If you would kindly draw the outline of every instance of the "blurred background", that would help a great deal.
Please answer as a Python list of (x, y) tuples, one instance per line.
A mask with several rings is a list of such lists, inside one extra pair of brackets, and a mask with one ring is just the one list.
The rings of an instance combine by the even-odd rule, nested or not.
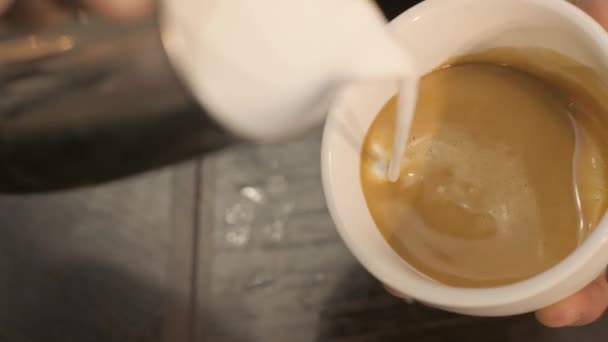
[[(280, 146), (238, 146), (176, 166), (98, 187), (68, 192), (24, 197), (0, 195), (0, 341), (157, 342), (207, 341), (214, 342), (349, 342), (396, 341), (425, 342), (447, 341), (536, 342), (604, 341), (608, 335), (608, 318), (586, 328), (553, 330), (543, 328), (529, 315), (509, 318), (485, 319), (453, 315), (391, 297), (357, 263), (339, 239), (327, 211), (320, 183), (319, 160), (321, 133), (320, 129), (303, 138)], [(393, 17), (418, 1), (388, 0), (379, 2), (388, 17)]]

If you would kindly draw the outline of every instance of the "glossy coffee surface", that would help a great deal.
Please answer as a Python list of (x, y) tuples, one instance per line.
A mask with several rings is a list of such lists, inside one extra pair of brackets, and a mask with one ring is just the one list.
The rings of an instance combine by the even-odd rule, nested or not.
[[(588, 92), (563, 79), (555, 79), (507, 65), (488, 62), (481, 58), (462, 59), (426, 75), (421, 81), (419, 98), (405, 161), (399, 182), (391, 183), (385, 177), (395, 121), (396, 102), (393, 98), (381, 111), (367, 134), (361, 157), (361, 183), (368, 207), (376, 224), (392, 248), (409, 264), (424, 274), (442, 283), (459, 287), (492, 287), (517, 282), (549, 269), (570, 254), (600, 220), (606, 208), (606, 145), (603, 139), (608, 133), (603, 124), (606, 115), (603, 108), (594, 102)], [(499, 56), (509, 55), (503, 51)]]

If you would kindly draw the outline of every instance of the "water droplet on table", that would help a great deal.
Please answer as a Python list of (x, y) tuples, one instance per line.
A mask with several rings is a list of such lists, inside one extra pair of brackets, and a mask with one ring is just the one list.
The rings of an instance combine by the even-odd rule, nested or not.
[(256, 204), (261, 204), (265, 202), (265, 196), (264, 191), (260, 189), (255, 187), (247, 186), (248, 187), (243, 187), (240, 192), (241, 196)]
[(249, 279), (245, 284), (245, 288), (248, 290), (257, 290), (271, 287), (275, 281), (275, 277), (273, 275), (267, 274), (258, 274)]
[(237, 247), (241, 247), (245, 245), (249, 242), (251, 230), (249, 226), (241, 226), (237, 227), (233, 227), (227, 232), (225, 236), (225, 240), (230, 244)]
[(247, 224), (252, 222), (255, 217), (255, 209), (251, 203), (244, 203), (240, 202), (235, 204), (231, 207), (226, 210), (225, 215), (225, 222), (231, 225)]
[(274, 242), (279, 242), (283, 240), (284, 234), (284, 222), (279, 220), (275, 220), (275, 221), (268, 225), (264, 226), (263, 231), (264, 235), (268, 237), (268, 239)]

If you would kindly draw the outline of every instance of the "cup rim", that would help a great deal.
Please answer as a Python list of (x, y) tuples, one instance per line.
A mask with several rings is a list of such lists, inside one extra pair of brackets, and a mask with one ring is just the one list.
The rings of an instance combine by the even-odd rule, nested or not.
[[(495, 307), (507, 305), (540, 295), (547, 290), (567, 281), (588, 263), (590, 259), (596, 257), (600, 249), (608, 244), (608, 211), (593, 232), (568, 256), (552, 268), (525, 280), (512, 284), (497, 287), (483, 288), (461, 288), (445, 285), (429, 280), (411, 278), (412, 282), (407, 294), (430, 305), (447, 306), (456, 308)], [(334, 106), (330, 111), (324, 130), (321, 157), (322, 181), (328, 207), (339, 234), (349, 249), (363, 266), (378, 279), (389, 286), (391, 277), (373, 265), (365, 256), (364, 247), (350, 236), (348, 227), (339, 214), (338, 199), (332, 191), (331, 152), (329, 142), (335, 132), (336, 118), (340, 109)], [(608, 57), (608, 34), (601, 25), (576, 6), (566, 1), (526, 0), (517, 0), (527, 2), (565, 16), (582, 29), (603, 55)], [(435, 7), (460, 0), (427, 0), (416, 5), (395, 18), (388, 26), (393, 29), (403, 22), (415, 21), (415, 19)], [(581, 279), (572, 293), (588, 284)], [(594, 273), (599, 274), (604, 268), (604, 263), (608, 263), (607, 257)], [(557, 300), (563, 298), (551, 298)]]

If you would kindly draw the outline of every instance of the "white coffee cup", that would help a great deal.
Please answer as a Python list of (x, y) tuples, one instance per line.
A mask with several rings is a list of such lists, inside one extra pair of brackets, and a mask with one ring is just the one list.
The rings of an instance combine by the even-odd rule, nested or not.
[[(325, 129), (322, 154), (323, 185), (331, 214), (344, 241), (360, 262), (381, 282), (423, 303), (449, 311), (471, 315), (490, 316), (512, 315), (534, 311), (563, 299), (581, 289), (602, 273), (608, 262), (608, 218), (604, 218), (594, 232), (567, 258), (551, 269), (525, 281), (502, 287), (478, 289), (466, 289), (447, 286), (431, 280), (413, 269), (391, 249), (378, 230), (367, 208), (360, 184), (360, 154), (362, 142), (371, 123), (381, 108), (396, 92), (396, 86), (390, 83), (350, 84), (338, 97), (330, 113)], [(498, 47), (539, 47), (554, 50), (594, 69), (601, 78), (608, 81), (608, 35), (595, 21), (573, 5), (563, 0), (427, 0), (404, 13), (392, 22), (391, 26), (397, 36), (414, 55), (421, 76), (451, 58)]]

